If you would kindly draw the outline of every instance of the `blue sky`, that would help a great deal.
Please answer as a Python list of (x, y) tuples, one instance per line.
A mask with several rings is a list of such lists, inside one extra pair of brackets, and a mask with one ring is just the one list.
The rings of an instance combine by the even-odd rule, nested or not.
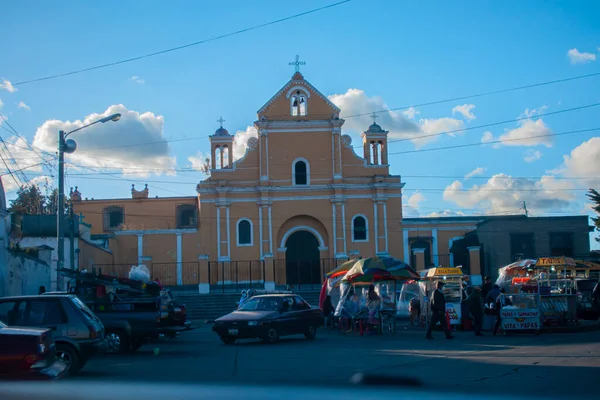
[[(354, 0), (346, 4), (286, 22), (152, 58), (60, 78), (16, 86), (17, 91), (0, 90), (1, 112), (15, 129), (40, 148), (53, 149), (57, 127), (119, 105), (126, 107), (128, 117), (112, 126), (102, 126), (75, 137), (80, 147), (72, 161), (87, 168), (69, 167), (68, 186), (78, 185), (84, 197), (129, 197), (131, 185), (149, 183), (152, 196), (194, 195), (195, 183), (204, 177), (199, 171), (158, 172), (162, 169), (191, 167), (190, 157), (198, 157), (209, 149), (207, 137), (218, 127), (217, 118), (223, 116), (227, 130), (244, 134), (255, 119), (256, 112), (294, 73), (288, 63), (297, 54), (308, 63), (302, 70), (307, 80), (345, 109), (369, 112), (380, 106), (397, 107), (600, 72), (600, 2), (536, 1), (505, 1), (423, 2)], [(535, 115), (600, 103), (600, 76), (553, 85), (423, 107), (411, 113), (385, 113), (378, 122), (397, 139), (467, 127), (463, 133), (441, 135), (430, 141), (407, 140), (389, 144), (389, 153), (473, 143), (488, 139), (527, 139), (490, 145), (390, 155), (392, 173), (404, 175), (406, 215), (497, 213), (519, 212), (519, 202), (525, 200), (533, 215), (586, 214), (584, 192), (589, 186), (600, 187), (600, 131), (532, 139), (528, 136), (600, 127), (600, 106), (535, 119)], [(218, 2), (178, 1), (168, 6), (158, 1), (49, 2), (15, 1), (4, 4), (0, 20), (0, 78), (14, 83), (115, 61), (224, 34), (336, 2), (307, 0), (300, 2), (223, 0)], [(368, 117), (348, 119), (344, 128), (355, 137), (370, 124)], [(19, 147), (13, 147), (14, 157), (21, 168), (38, 156)], [(533, 119), (480, 129), (468, 128), (513, 119), (529, 114)], [(120, 181), (125, 165), (139, 172), (153, 170), (149, 177), (131, 176), (131, 171)], [(30, 168), (28, 178), (50, 175), (45, 169)], [(184, 141), (138, 146), (134, 144), (164, 139)], [(0, 137), (18, 146), (8, 131), (0, 129)], [(3, 176), (7, 190), (15, 187)]]

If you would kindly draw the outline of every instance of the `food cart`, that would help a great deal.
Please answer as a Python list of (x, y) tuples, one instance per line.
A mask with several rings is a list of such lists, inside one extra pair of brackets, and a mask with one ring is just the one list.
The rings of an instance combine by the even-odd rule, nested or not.
[(461, 308), (463, 297), (463, 287), (464, 275), (461, 266), (448, 268), (444, 267), (432, 268), (426, 270), (420, 271), (421, 278), (420, 289), (421, 319), (428, 325), (430, 310), (429, 301), (434, 290), (436, 282), (440, 280), (444, 282), (443, 293), (446, 300), (446, 316), (449, 321), (450, 325), (458, 325), (462, 323), (462, 313)]

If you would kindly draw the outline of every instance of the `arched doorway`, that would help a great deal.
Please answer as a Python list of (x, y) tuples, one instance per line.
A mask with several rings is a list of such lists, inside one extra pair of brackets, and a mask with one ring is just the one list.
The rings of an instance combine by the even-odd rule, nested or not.
[(305, 230), (298, 230), (290, 235), (285, 243), (286, 247), (286, 284), (293, 285), (297, 289), (310, 287), (321, 282), (320, 272), (320, 262), (319, 241), (313, 233)]

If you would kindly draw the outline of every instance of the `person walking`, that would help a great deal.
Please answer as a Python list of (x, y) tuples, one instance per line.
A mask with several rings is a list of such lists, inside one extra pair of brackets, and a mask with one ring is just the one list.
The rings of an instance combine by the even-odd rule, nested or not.
[(495, 302), (496, 316), (496, 322), (493, 331), (493, 335), (496, 335), (497, 331), (500, 327), (502, 322), (501, 313), (502, 308), (508, 305), (512, 305), (510, 299), (505, 295), (506, 289), (502, 288)]
[(473, 288), (469, 296), (466, 301), (468, 308), (469, 312), (473, 317), (473, 329), (476, 336), (484, 336), (481, 332), (482, 326), (483, 317), (483, 313), (481, 295), (481, 288), (477, 286), (478, 287)]
[(484, 279), (484, 282), (481, 289), (481, 294), (483, 298), (484, 299), (485, 299), (493, 287), (491, 280), (492, 279), (488, 276), (487, 275)]
[(431, 319), (427, 330), (426, 339), (434, 339), (432, 335), (432, 330), (435, 325), (439, 322), (443, 329), (447, 339), (452, 339), (454, 336), (451, 335), (445, 316), (446, 302), (442, 289), (444, 285), (443, 281), (438, 281), (436, 285), (436, 290), (433, 292), (431, 300)]

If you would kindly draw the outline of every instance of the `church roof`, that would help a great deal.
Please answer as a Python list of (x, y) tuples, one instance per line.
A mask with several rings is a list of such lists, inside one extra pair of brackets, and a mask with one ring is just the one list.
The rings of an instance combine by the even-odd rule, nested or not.
[(339, 113), (342, 111), (324, 95), (305, 79), (301, 73), (299, 71), (295, 72), (290, 81), (289, 81), (268, 101), (257, 111), (257, 114), (263, 114), (273, 102), (283, 95), (285, 95), (286, 91), (295, 86), (303, 86), (313, 93), (319, 97), (332, 109), (333, 113)]
[(221, 127), (216, 130), (214, 135), (217, 136), (229, 136), (229, 133), (225, 128)]

